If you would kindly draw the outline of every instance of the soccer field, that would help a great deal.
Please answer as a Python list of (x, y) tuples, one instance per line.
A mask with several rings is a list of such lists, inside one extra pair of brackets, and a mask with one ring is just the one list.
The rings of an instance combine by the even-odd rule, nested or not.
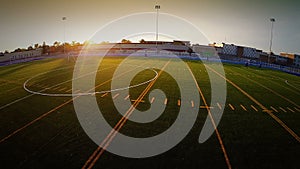
[[(216, 69), (216, 63), (184, 60), (188, 68), (182, 70), (178, 62), (168, 58), (152, 58), (138, 57), (131, 59), (126, 70), (115, 77), (114, 73), (123, 61), (125, 57), (104, 57), (96, 73), (94, 88), (88, 90), (72, 89), (72, 80), (74, 67), (74, 62), (68, 62), (65, 58), (48, 59), (0, 67), (0, 111), (1, 115), (0, 146), (1, 151), (0, 160), (1, 168), (152, 168), (286, 168), (300, 168), (300, 79), (296, 76), (273, 70), (238, 65), (224, 64), (225, 76)], [(74, 108), (74, 100), (91, 96), (95, 97), (102, 114), (111, 127), (125, 135), (138, 138), (145, 138), (154, 136), (164, 132), (175, 122), (182, 106), (188, 106), (194, 109), (197, 107), (197, 113), (195, 123), (191, 125), (188, 120), (181, 127), (192, 125), (191, 129), (183, 140), (173, 148), (166, 152), (153, 157), (143, 158), (129, 158), (116, 155), (101, 148), (90, 139), (81, 126)], [(156, 104), (165, 108), (162, 114), (153, 121), (145, 123), (137, 123), (121, 115), (113, 103), (117, 100), (131, 102), (134, 107), (141, 111), (146, 111)], [(192, 99), (187, 101), (182, 99), (179, 86), (172, 75), (162, 70), (173, 64), (173, 67), (169, 69), (179, 76), (181, 81), (191, 82), (181, 73), (191, 71), (194, 75), (200, 98), (200, 103)], [(227, 95), (225, 103), (211, 102), (211, 86), (209, 74), (213, 75), (217, 78), (226, 82)], [(154, 69), (146, 69), (136, 74), (130, 82), (129, 95), (117, 89), (111, 93), (112, 77), (117, 80), (132, 71), (136, 71), (145, 65), (152, 65)], [(212, 124), (216, 122), (215, 116), (209, 112), (216, 109), (221, 112), (224, 108), (223, 114), (217, 129), (209, 139), (203, 143), (199, 143), (198, 139), (207, 118)], [(109, 133), (102, 143), (108, 147), (112, 144), (115, 136)], [(164, 92), (164, 97), (153, 97), (150, 92), (158, 88)], [(73, 80), (81, 81), (83, 85), (86, 79), (95, 74), (91, 73)], [(129, 108), (127, 116), (134, 115), (135, 111)], [(117, 88), (120, 89), (127, 84), (120, 81)], [(72, 97), (72, 92), (77, 95)], [(104, 134), (104, 131), (96, 131)], [(163, 140), (167, 142), (172, 140)]]

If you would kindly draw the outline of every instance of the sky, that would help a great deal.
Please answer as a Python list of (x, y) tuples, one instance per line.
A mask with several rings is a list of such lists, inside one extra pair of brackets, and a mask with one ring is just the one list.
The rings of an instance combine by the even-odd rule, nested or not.
[[(247, 46), (269, 51), (271, 23), (269, 18), (275, 18), (274, 29), (274, 34), (272, 51), (276, 53), (285, 52), (300, 54), (300, 0), (194, 0), (121, 0), (111, 0), (107, 1), (97, 0), (25, 0), (1, 0), (0, 5), (0, 51), (8, 50), (10, 51), (17, 48), (26, 48), (37, 43), (42, 44), (44, 40), (48, 44), (52, 44), (56, 41), (64, 42), (64, 31), (66, 42), (77, 41), (82, 42), (89, 39), (102, 27), (108, 23), (122, 17), (136, 13), (147, 12), (155, 12), (154, 6), (157, 1), (161, 7), (160, 12), (174, 15), (183, 18), (200, 29), (209, 42), (226, 43)], [(178, 32), (179, 37), (183, 37), (188, 31), (184, 30)], [(113, 41), (113, 38), (106, 37), (103, 41)], [(168, 24), (158, 24), (171, 30), (174, 28), (167, 28)], [(68, 18), (65, 22), (61, 21), (64, 16)], [(126, 33), (127, 31), (125, 26), (122, 32)], [(136, 24), (133, 19), (129, 24)], [(181, 40), (191, 40), (186, 38)], [(155, 24), (151, 19), (151, 23)]]

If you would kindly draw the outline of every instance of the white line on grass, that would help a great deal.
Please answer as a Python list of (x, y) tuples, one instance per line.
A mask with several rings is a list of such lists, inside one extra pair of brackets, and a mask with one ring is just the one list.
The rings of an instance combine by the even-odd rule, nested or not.
[(256, 111), (257, 113), (258, 111), (258, 110), (255, 106), (251, 105), (252, 109)]
[(152, 104), (154, 102), (155, 98), (156, 97), (152, 97), (151, 101), (149, 102)]
[(287, 108), (287, 109), (294, 113), (295, 111), (288, 107)]
[(119, 93), (115, 94), (112, 98), (113, 99), (117, 98), (119, 95)]
[(273, 110), (278, 113), (278, 110), (276, 109), (272, 106), (270, 108)]
[(230, 103), (229, 106), (232, 110), (236, 110), (235, 109)]
[[(126, 87), (109, 90), (96, 92), (80, 93), (75, 93), (77, 94), (71, 93), (72, 94), (66, 93), (61, 94), (59, 93), (41, 93), (46, 90), (44, 89), (37, 92), (31, 90), (26, 87), (26, 84), (31, 80), (36, 77), (49, 72), (45, 72), (40, 74), (38, 74), (29, 79), (23, 84), (23, 88), (28, 92), (32, 93), (33, 94), (45, 96), (62, 97), (68, 97), (79, 96), (92, 95), (105, 93), (109, 92), (125, 90), (137, 87), (144, 85), (153, 81), (158, 77), (158, 73), (156, 70), (147, 68), (153, 71), (156, 75), (151, 79), (138, 84)], [(62, 82), (64, 83), (57, 84), (52, 87), (55, 87), (67, 82)], [(143, 67), (141, 66), (133, 65), (137, 67)], [(68, 81), (76, 80), (74, 79), (72, 79)], [(77, 79), (82, 77), (80, 77), (76, 78)], [(92, 74), (91, 73), (87, 73), (90, 74)], [(99, 71), (94, 71), (97, 72)], [(91, 72), (93, 73), (95, 72)]]
[(281, 107), (279, 107), (279, 109), (286, 113), (287, 111)]
[(218, 103), (217, 104), (218, 108), (221, 110), (222, 110), (222, 106)]
[[(9, 106), (19, 102), (30, 97), (35, 95), (35, 93), (32, 93), (32, 94), (22, 97), (11, 102), (0, 107), (0, 111), (1, 110)], [(73, 79), (69, 80), (68, 80), (61, 83), (55, 85), (51, 87), (50, 88), (66, 83), (73, 80)], [(91, 73), (87, 73), (89, 74), (86, 74), (80, 77), (77, 78), (80, 78), (86, 76)], [(46, 90), (49, 89), (49, 88), (44, 89), (40, 90), (41, 92)], [(103, 69), (103, 70), (113, 68), (111, 67), (107, 68)], [(55, 69), (58, 70), (60, 70), (65, 69), (67, 68), (63, 68), (59, 69)], [(23, 88), (25, 84), (24, 82), (23, 86)], [(94, 73), (93, 71), (92, 73)]]
[(240, 105), (244, 111), (248, 111), (247, 110), (241, 103)]

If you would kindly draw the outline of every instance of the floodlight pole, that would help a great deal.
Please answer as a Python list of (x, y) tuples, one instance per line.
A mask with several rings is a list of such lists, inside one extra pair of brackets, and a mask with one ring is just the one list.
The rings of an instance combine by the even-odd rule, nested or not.
[[(67, 18), (66, 17), (62, 17), (63, 24), (64, 30), (64, 38), (63, 42), (64, 40), (63, 45), (63, 51), (65, 57), (65, 41), (66, 31), (66, 27), (65, 23)], [(68, 62), (69, 60), (69, 55), (68, 57)]]
[(155, 6), (156, 12), (156, 52), (158, 55), (158, 23), (159, 25), (158, 19), (159, 13), (160, 5), (156, 4)]
[(275, 19), (273, 18), (270, 19), (271, 23), (271, 31), (270, 44), (269, 51), (270, 51), (268, 59), (268, 64), (270, 64), (270, 59), (272, 51), (272, 47), (273, 35), (273, 30)]

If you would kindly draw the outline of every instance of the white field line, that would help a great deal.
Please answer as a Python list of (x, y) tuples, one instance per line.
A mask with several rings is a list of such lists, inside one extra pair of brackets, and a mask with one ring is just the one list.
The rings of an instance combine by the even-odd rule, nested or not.
[[(27, 95), (17, 99), (11, 102), (1, 106), (0, 109), (1, 110), (7, 107), (19, 102), (24, 100), (30, 97), (36, 95), (33, 93), (28, 95)], [(73, 80), (75, 79), (72, 79), (65, 81), (57, 84), (51, 87), (50, 88), (55, 87), (57, 86), (68, 82)], [(47, 89), (49, 89), (48, 88), (40, 90), (40, 92), (45, 91)], [(81, 76), (83, 77), (79, 77), (77, 78), (81, 78), (88, 75), (89, 73), (88, 74)], [(112, 68), (113, 67), (108, 67), (110, 68), (101, 69), (104, 70)], [(100, 71), (99, 69), (98, 71)]]
[(101, 95), (102, 98), (108, 95), (108, 93), (105, 93)]
[[(37, 91), (39, 92), (33, 91), (31, 90), (26, 87), (26, 84), (33, 78), (42, 74), (39, 74), (27, 80), (23, 85), (23, 87), (26, 91), (31, 93), (34, 94), (45, 96), (62, 97), (69, 97), (78, 96), (91, 95), (100, 94), (108, 92), (119, 91), (128, 89), (133, 88), (144, 85), (145, 84), (150, 83), (150, 82), (155, 80), (158, 76), (157, 70), (151, 69), (156, 75), (151, 79), (138, 84), (126, 87), (114, 89), (104, 91), (96, 92), (83, 93), (79, 93), (73, 94), (75, 93), (70, 94), (62, 93), (64, 94), (56, 93), (51, 93), (53, 94), (47, 93), (41, 93), (45, 90)], [(135, 66), (138, 67), (142, 67), (140, 66)], [(55, 85), (56, 86), (60, 84)], [(94, 71), (97, 72), (99, 71)], [(77, 77), (80, 78), (82, 77)], [(73, 78), (72, 80), (74, 80)]]
[(274, 111), (278, 113), (278, 110), (276, 109), (272, 106), (270, 108)]
[(119, 93), (115, 94), (112, 98), (112, 99), (116, 99), (119, 95)]
[(267, 90), (268, 90), (274, 94), (278, 96), (292, 104), (298, 107), (299, 109), (300, 107), (297, 103), (296, 103), (288, 98), (280, 94), (276, 91), (275, 91), (272, 89), (271, 89), (268, 87), (254, 80), (241, 75), (242, 74), (240, 74), (236, 72), (234, 72), (240, 75), (241, 77), (246, 79), (266, 89)]
[(295, 113), (295, 111), (288, 107), (287, 108), (288, 110), (294, 113)]
[(217, 104), (218, 108), (221, 110), (222, 110), (222, 106), (218, 103)]
[[(24, 77), (26, 75), (34, 70), (41, 69), (41, 67), (37, 67), (28, 69), (24, 72), (23, 71), (19, 73), (14, 74), (19, 77), (21, 77), (23, 78), (21, 78), (15, 79), (20, 82), (21, 81), (26, 80), (24, 79), (28, 79), (28, 77)], [(66, 69), (69, 68), (73, 68), (73, 66), (69, 66), (65, 67)], [(56, 68), (54, 67), (50, 67), (50, 69)], [(53, 62), (51, 61), (49, 62), (47, 62), (47, 64), (51, 62)], [(66, 73), (67, 72), (64, 72), (60, 74)], [(63, 64), (62, 66), (64, 66)]]
[(241, 108), (245, 111), (247, 111), (247, 109), (241, 104), (240, 103)]
[(0, 94), (4, 94), (15, 90), (19, 88), (23, 89), (21, 88), (23, 87), (17, 86), (8, 90), (5, 90), (2, 92)]
[(66, 90), (66, 92), (71, 92), (72, 91), (72, 87), (71, 89)]
[(257, 112), (258, 112), (258, 110), (255, 106), (251, 105), (251, 108)]
[(16, 103), (26, 99), (36, 94), (31, 94), (26, 96), (25, 96), (21, 98), (15, 100), (11, 102), (0, 107), (0, 111), (1, 110)]
[[(11, 137), (25, 129), (33, 124), (38, 121), (42, 119), (50, 114), (55, 111), (59, 109), (72, 102), (73, 102), (73, 100), (81, 96), (77, 96), (74, 98), (70, 99), (67, 101), (54, 108), (53, 108), (49, 111), (48, 111), (45, 113), (36, 118), (28, 123), (17, 129), (5, 137), (0, 140), (0, 144), (1, 143), (5, 141)], [(112, 80), (112, 79), (108, 80), (107, 81), (100, 84), (95, 87), (95, 88), (89, 90), (93, 90), (98, 87), (99, 87), (104, 84)], [(29, 97), (35, 94), (33, 94), (29, 95), (25, 96), (25, 97)], [(134, 70), (131, 70), (127, 72), (133, 71)], [(22, 99), (24, 98), (19, 98)], [(125, 71), (124, 73), (126, 73)]]
[(164, 104), (166, 105), (168, 101), (167, 97), (166, 99), (165, 97)]
[(131, 95), (127, 95), (124, 99), (125, 100), (127, 100), (130, 96)]
[(154, 103), (155, 97), (152, 97), (150, 102), (152, 105), (153, 101)]
[[(296, 93), (298, 93), (299, 94), (299, 92), (297, 92), (297, 91), (300, 91), (298, 88), (292, 85), (288, 81), (288, 80), (285, 80), (285, 82), (289, 86), (292, 87), (294, 90), (297, 90)], [(295, 92), (295, 91), (294, 91)]]
[(236, 109), (232, 106), (234, 105), (229, 104), (229, 108), (230, 106), (231, 110), (235, 110)]
[(65, 87), (61, 88), (58, 90), (62, 92), (65, 91), (66, 91), (67, 88)]
[(287, 111), (281, 107), (279, 107), (279, 109), (286, 113)]
[[(268, 79), (269, 81), (275, 84), (288, 90), (299, 95), (300, 95), (300, 93), (290, 88), (285, 86), (286, 85), (282, 85), (276, 81), (275, 81), (272, 79)], [(289, 85), (286, 79), (281, 78), (276, 76), (268, 75), (270, 77), (274, 78), (278, 80), (285, 81), (285, 83)], [(260, 78), (264, 79), (267, 78), (263, 75), (260, 75), (256, 74), (255, 75), (260, 77)], [(242, 70), (244, 69), (239, 68), (238, 69)], [(300, 90), (296, 88), (296, 90), (300, 91)], [(289, 86), (292, 87), (294, 86)]]
[[(116, 135), (119, 131), (124, 125), (134, 110), (135, 106), (136, 108), (140, 102), (139, 101), (143, 99), (147, 93), (156, 81), (158, 79), (156, 79), (150, 83), (149, 84), (146, 88), (140, 95), (132, 105), (127, 111), (125, 114), (106, 137), (93, 153), (88, 159), (85, 163), (82, 169), (89, 169), (93, 168), (95, 164), (101, 156), (106, 150), (107, 148), (115, 137)], [(171, 60), (169, 60), (160, 71), (158, 74), (158, 76), (160, 75), (162, 71), (163, 71), (170, 61)]]
[(293, 137), (299, 142), (300, 142), (300, 137), (290, 128), (280, 119), (272, 113), (272, 111), (267, 109), (264, 105), (257, 100), (244, 90), (227, 78), (215, 70), (213, 69), (209, 66), (207, 66), (207, 68), (224, 79), (234, 87), (246, 96), (255, 103), (265, 112), (270, 116), (279, 124)]
[(194, 101), (192, 99), (191, 104), (192, 108), (194, 108)]
[[(193, 74), (192, 70), (188, 67), (188, 69), (192, 75), (192, 77), (196, 85), (200, 95), (203, 101), (204, 105), (205, 106), (208, 113), (208, 115), (211, 121), (213, 126), (218, 140), (220, 145), (220, 147), (223, 153), (227, 167), (229, 168), (227, 169), (232, 169), (232, 167), (224, 144), (221, 136), (217, 127), (215, 123), (215, 121), (212, 115), (209, 107), (207, 103), (204, 95), (200, 87), (197, 82), (196, 78), (193, 75)], [(206, 69), (207, 71), (207, 68)]]

